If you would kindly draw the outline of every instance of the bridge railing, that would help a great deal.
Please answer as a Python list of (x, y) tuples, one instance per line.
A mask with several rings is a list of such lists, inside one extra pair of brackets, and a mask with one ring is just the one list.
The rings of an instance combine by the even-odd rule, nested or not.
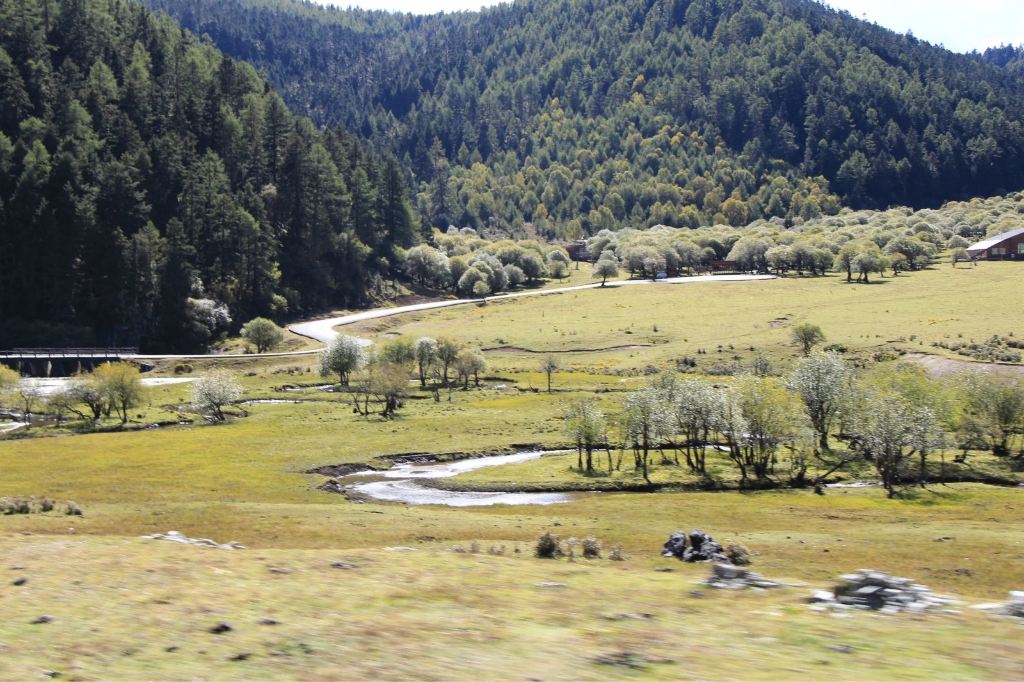
[(134, 355), (138, 354), (138, 348), (126, 347), (122, 348), (16, 348), (9, 350), (0, 350), (0, 357), (33, 358), (77, 358), (86, 357), (115, 358)]

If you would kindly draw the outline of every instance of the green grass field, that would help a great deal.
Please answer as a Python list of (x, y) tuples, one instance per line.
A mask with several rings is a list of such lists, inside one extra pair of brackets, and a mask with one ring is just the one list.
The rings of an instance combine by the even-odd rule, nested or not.
[[(986, 264), (976, 269), (939, 268), (868, 286), (847, 285), (837, 278), (596, 290), (377, 321), (354, 330), (364, 334), (450, 335), (491, 349), (488, 389), (442, 394), (442, 403), (418, 392), (394, 421), (360, 417), (336, 394), (316, 390), (315, 357), (192, 362), (195, 375), (217, 365), (239, 372), (248, 399), (296, 399), (299, 404), (259, 404), (224, 426), (175, 426), (83, 435), (34, 429), (30, 436), (0, 440), (0, 494), (74, 499), (85, 511), (83, 518), (51, 514), (0, 516), (0, 679), (36, 679), (53, 670), (64, 679), (330, 679), (334, 678), (509, 679), (693, 678), (1008, 679), (1024, 677), (1024, 644), (1017, 624), (995, 621), (966, 607), (953, 614), (887, 617), (859, 614), (843, 619), (810, 611), (801, 601), (809, 588), (827, 586), (836, 575), (867, 566), (905, 575), (970, 601), (1000, 601), (1010, 589), (1024, 589), (1024, 497), (1021, 489), (965, 484), (932, 487), (904, 499), (887, 500), (880, 489), (744, 493), (601, 493), (560, 506), (459, 509), (354, 502), (317, 490), (324, 477), (303, 472), (323, 464), (379, 462), (382, 456), (411, 452), (476, 453), (565, 444), (559, 417), (567, 401), (597, 395), (610, 412), (647, 365), (663, 368), (703, 347), (700, 363), (749, 362), (751, 345), (785, 368), (796, 356), (786, 325), (811, 320), (855, 355), (868, 356), (880, 347), (927, 351), (930, 341), (1024, 331), (1024, 312), (1005, 305), (1024, 277), (1017, 264)], [(754, 570), (802, 586), (769, 594), (690, 594), (708, 569), (659, 558), (659, 548), (671, 531), (696, 527), (756, 551)], [(487, 487), (575, 482), (574, 456), (560, 455), (525, 464), (464, 474), (451, 483)], [(607, 546), (623, 545), (627, 561), (555, 562), (531, 558), (533, 540), (547, 529), (565, 537), (595, 535)], [(135, 427), (175, 418), (190, 398), (187, 384), (152, 389)], [(235, 552), (174, 545), (138, 537), (174, 529), (193, 537), (240, 541), (251, 549)], [(537, 366), (542, 355), (519, 350), (569, 351), (549, 396)], [(680, 478), (678, 470), (659, 466), (654, 477)], [(216, 636), (207, 630), (222, 621), (233, 631)], [(453, 552), (476, 541), (480, 554)], [(504, 557), (487, 555), (490, 547), (505, 547)], [(611, 351), (583, 352), (620, 345), (640, 346)], [(338, 561), (352, 562), (354, 570), (331, 568)], [(30, 624), (41, 615), (53, 615), (52, 623)]]
[(489, 303), (469, 311), (457, 308), (370, 322), (350, 329), (371, 334), (399, 334), (414, 338), (421, 336), (449, 336), (485, 349), (497, 367), (532, 369), (545, 353), (558, 352), (567, 367), (592, 372), (671, 366), (677, 357), (696, 357), (704, 370), (717, 364), (746, 363), (759, 351), (784, 364), (796, 354), (790, 339), (790, 327), (806, 320), (822, 327), (831, 343), (841, 344), (856, 352), (872, 352), (881, 347), (902, 349), (911, 352), (945, 352), (931, 347), (932, 342), (962, 339), (983, 341), (995, 334), (1006, 335), (1024, 329), (1024, 308), (1006, 305), (1006, 297), (1024, 281), (1024, 271), (1018, 263), (991, 262), (975, 268), (940, 267), (876, 281), (869, 285), (847, 284), (838, 274), (825, 278), (788, 278), (768, 282), (704, 283), (598, 289), (523, 300)]

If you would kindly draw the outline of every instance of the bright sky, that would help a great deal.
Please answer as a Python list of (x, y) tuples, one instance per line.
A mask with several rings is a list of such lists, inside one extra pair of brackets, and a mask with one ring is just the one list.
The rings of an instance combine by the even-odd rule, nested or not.
[[(1024, 0), (825, 0), (828, 4), (902, 33), (909, 29), (919, 38), (961, 52), (1007, 44), (1024, 44)], [(318, 0), (323, 3), (345, 6), (353, 5), (373, 9), (384, 9), (424, 14), (444, 11), (475, 10), (484, 5), (498, 4), (497, 0)]]

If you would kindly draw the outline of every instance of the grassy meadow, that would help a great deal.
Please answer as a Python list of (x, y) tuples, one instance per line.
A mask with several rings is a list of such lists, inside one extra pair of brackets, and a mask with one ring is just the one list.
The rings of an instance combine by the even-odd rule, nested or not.
[(983, 341), (995, 334), (1005, 335), (1024, 329), (1024, 308), (1006, 305), (1008, 293), (1020, 288), (1024, 274), (1018, 263), (991, 262), (976, 267), (939, 265), (925, 271), (873, 280), (871, 284), (847, 284), (843, 276), (833, 274), (825, 278), (787, 278), (766, 282), (720, 282), (597, 289), (522, 300), (492, 302), (472, 309), (457, 308), (367, 322), (347, 329), (355, 333), (418, 336), (449, 336), (485, 349), (496, 368), (533, 369), (545, 353), (558, 353), (566, 368), (589, 372), (627, 372), (651, 366), (663, 369), (683, 357), (697, 358), (699, 370), (732, 363), (748, 364), (755, 353), (762, 352), (784, 365), (796, 357), (789, 328), (804, 321), (819, 325), (827, 333), (827, 343), (841, 344), (854, 352), (871, 353), (883, 348), (942, 354), (949, 352), (930, 346), (934, 342), (962, 339)]
[[(648, 367), (672, 368), (679, 357), (696, 357), (699, 371), (766, 353), (781, 370), (797, 357), (788, 326), (810, 320), (855, 357), (867, 359), (882, 349), (940, 353), (930, 342), (1023, 331), (1024, 311), (1005, 304), (1024, 279), (1020, 265), (995, 263), (973, 268), (938, 267), (861, 287), (837, 278), (607, 288), (425, 313), (363, 323), (347, 331), (383, 338), (447, 335), (483, 347), (490, 364), (484, 389), (439, 394), (415, 391), (395, 420), (358, 417), (343, 396), (321, 390), (314, 357), (194, 361), (193, 375), (218, 366), (239, 374), (247, 399), (296, 402), (249, 405), (226, 425), (142, 426), (176, 420), (190, 398), (187, 383), (151, 389), (131, 431), (82, 434), (45, 428), (0, 440), (0, 496), (29, 495), (78, 502), (84, 517), (49, 513), (0, 517), (0, 679), (35, 679), (57, 671), (62, 679), (310, 679), (349, 678), (490, 679), (717, 678), (772, 679), (828, 675), (842, 679), (1007, 679), (1024, 677), (1021, 628), (964, 607), (924, 616), (830, 615), (810, 611), (801, 601), (810, 588), (827, 586), (836, 575), (867, 566), (905, 575), (970, 602), (999, 600), (1024, 585), (1024, 500), (1021, 489), (973, 484), (937, 485), (893, 501), (878, 488), (742, 493), (687, 492), (582, 494), (569, 504), (546, 507), (453, 508), (354, 502), (316, 489), (326, 478), (305, 472), (320, 465), (385, 462), (396, 453), (500, 453), (528, 445), (564, 447), (560, 414), (570, 399), (595, 395), (611, 412)], [(754, 550), (754, 570), (800, 587), (762, 594), (694, 592), (708, 569), (659, 558), (660, 546), (671, 532), (692, 527)], [(575, 456), (562, 454), (522, 464), (471, 472), (442, 483), (470, 487), (556, 487), (572, 479)], [(621, 545), (626, 560), (548, 561), (531, 557), (534, 538), (548, 529), (564, 538), (597, 536), (607, 549)], [(139, 537), (174, 529), (192, 537), (241, 542), (250, 549), (235, 552), (176, 545)], [(558, 352), (562, 362), (549, 395), (538, 365), (546, 352)], [(593, 478), (593, 487), (635, 479), (628, 461), (617, 475)], [(675, 467), (655, 467), (655, 482), (687, 484)], [(222, 621), (233, 628), (221, 635), (208, 630)], [(712, 467), (728, 476), (724, 458)]]

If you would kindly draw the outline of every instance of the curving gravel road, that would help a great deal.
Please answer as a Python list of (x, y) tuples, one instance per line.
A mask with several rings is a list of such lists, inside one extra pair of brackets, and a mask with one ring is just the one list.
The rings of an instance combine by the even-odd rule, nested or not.
[[(293, 324), (288, 327), (292, 332), (327, 344), (338, 334), (336, 328), (374, 319), (379, 319), (409, 313), (458, 306), (536, 296), (553, 295), (575, 291), (602, 288), (599, 283), (543, 290), (534, 290), (491, 296), (484, 299), (455, 299), (387, 308), (380, 308), (342, 316)], [(705, 275), (701, 276), (662, 279), (655, 282), (648, 280), (625, 280), (607, 284), (605, 288), (639, 285), (668, 285), (707, 282), (740, 282), (770, 280), (777, 277), (769, 275)], [(363, 340), (368, 345), (372, 342)]]
[[(484, 299), (456, 299), (385, 308), (379, 308), (341, 316), (315, 320), (289, 325), (288, 329), (297, 334), (327, 344), (338, 335), (336, 328), (370, 320), (383, 318), (415, 312), (466, 305), (536, 296), (555, 295), (568, 292), (601, 288), (601, 283), (589, 284), (542, 290), (534, 290), (491, 296)], [(605, 288), (645, 285), (659, 286), (708, 282), (741, 282), (771, 280), (777, 277), (770, 275), (704, 275), (699, 276), (662, 279), (655, 282), (648, 280), (625, 280), (608, 283)], [(222, 359), (252, 359), (257, 356), (250, 354), (210, 354), (206, 355), (136, 355), (129, 358), (137, 360), (184, 360), (213, 358)], [(317, 354), (319, 349), (261, 354), (259, 358), (288, 357)], [(372, 345), (371, 341), (363, 339), (365, 345)]]

